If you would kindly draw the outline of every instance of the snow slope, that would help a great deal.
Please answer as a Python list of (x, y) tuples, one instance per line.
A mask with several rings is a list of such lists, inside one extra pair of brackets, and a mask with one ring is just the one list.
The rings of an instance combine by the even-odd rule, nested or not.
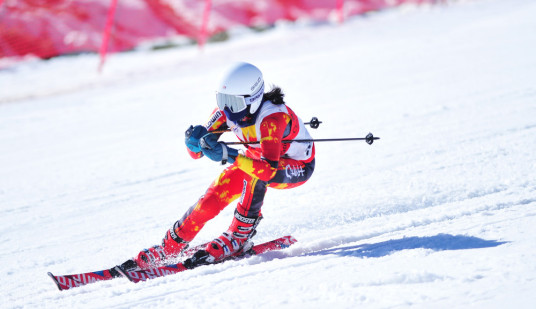
[[(326, 308), (534, 308), (536, 304), (536, 74), (536, 2), (528, 0), (479, 0), (429, 7), (406, 7), (355, 18), (342, 25), (301, 23), (295, 25), (281, 24), (271, 31), (253, 35), (245, 33), (228, 42), (210, 45), (201, 53), (195, 47), (152, 52), (141, 51), (111, 56), (102, 76), (96, 73), (97, 56), (85, 55), (28, 63), (0, 72), (0, 249), (2, 308), (42, 307), (59, 308)], [(316, 173), (306, 185), (289, 191), (268, 190), (263, 209), (264, 218), (256, 238), (258, 242), (290, 234), (300, 241), (291, 248), (241, 261), (205, 267), (135, 285), (120, 279), (60, 292), (45, 273), (66, 274), (107, 268), (160, 241), (165, 231), (192, 205), (223, 168), (210, 160), (191, 160), (184, 149), (183, 132), (191, 124), (204, 123), (215, 104), (213, 91), (219, 76), (231, 61), (252, 61), (264, 71), (267, 80), (284, 88), (288, 104), (305, 120), (317, 115), (324, 124), (311, 134), (316, 138), (365, 136), (369, 131), (382, 138), (371, 146), (362, 142), (318, 143)], [(233, 213), (233, 204), (205, 227), (195, 242), (208, 241), (226, 229)]]

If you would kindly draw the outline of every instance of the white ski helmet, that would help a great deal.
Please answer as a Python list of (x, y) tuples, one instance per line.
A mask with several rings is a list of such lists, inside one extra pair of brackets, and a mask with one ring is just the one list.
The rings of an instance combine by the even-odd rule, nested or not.
[[(225, 111), (229, 118), (235, 118), (230, 120), (236, 121), (247, 114), (247, 106), (250, 106), (249, 113), (253, 114), (257, 111), (261, 104), (264, 92), (264, 82), (262, 72), (255, 66), (246, 62), (241, 62), (232, 66), (223, 76), (221, 80), (216, 93), (218, 106), (222, 111)], [(233, 117), (229, 117), (229, 112)]]

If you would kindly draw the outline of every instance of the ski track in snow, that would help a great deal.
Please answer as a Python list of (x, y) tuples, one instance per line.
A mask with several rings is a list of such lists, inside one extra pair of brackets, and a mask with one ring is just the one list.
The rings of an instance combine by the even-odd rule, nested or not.
[[(160, 51), (140, 51), (111, 55), (102, 75), (96, 72), (98, 57), (92, 54), (30, 62), (0, 72), (0, 247), (2, 308), (147, 308), (214, 308), (411, 308), (534, 308), (536, 304), (536, 176), (536, 35), (536, 3), (528, 0), (453, 1), (446, 5), (398, 8), (348, 20), (345, 24), (313, 23), (282, 24), (264, 33), (244, 34), (228, 42), (208, 45), (202, 53), (193, 47)], [(183, 146), (183, 131), (191, 124), (203, 123), (214, 106), (213, 87), (229, 61), (252, 61), (264, 71), (266, 81), (283, 87), (288, 104), (306, 121), (315, 115), (323, 122), (318, 130), (310, 130), (314, 138), (365, 136), (369, 131), (382, 138), (370, 146), (363, 143), (317, 143), (317, 167), (309, 183), (293, 190), (268, 190), (257, 242), (292, 234), (299, 242), (287, 249), (239, 261), (209, 266), (138, 284), (119, 279), (59, 292), (45, 273), (68, 274), (108, 268), (160, 241), (166, 230), (195, 202), (221, 170), (221, 166), (207, 160), (191, 161)], [(202, 230), (195, 242), (209, 241), (227, 228), (234, 209), (232, 204)]]

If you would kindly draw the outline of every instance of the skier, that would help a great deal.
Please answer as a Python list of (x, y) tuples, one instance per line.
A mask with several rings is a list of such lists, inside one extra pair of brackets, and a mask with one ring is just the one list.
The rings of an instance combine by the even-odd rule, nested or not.
[[(216, 162), (231, 163), (210, 186), (204, 195), (169, 229), (160, 245), (141, 251), (134, 260), (137, 266), (143, 269), (162, 265), (171, 258), (179, 256), (205, 224), (232, 202), (239, 198), (231, 225), (222, 235), (210, 242), (195, 255), (206, 263), (213, 263), (239, 252), (245, 252), (253, 245), (250, 239), (255, 235), (257, 226), (262, 218), (261, 209), (267, 188), (286, 189), (296, 187), (306, 182), (312, 175), (315, 164), (315, 150), (313, 142), (299, 142), (283, 143), (282, 140), (307, 139), (311, 138), (301, 119), (286, 105), (283, 99), (284, 95), (279, 87), (275, 87), (266, 93), (262, 72), (252, 64), (242, 62), (233, 66), (224, 74), (216, 93), (217, 108), (213, 112), (206, 125), (191, 126), (186, 132), (185, 142), (191, 158), (198, 159), (204, 156)], [(245, 145), (246, 149), (243, 153), (218, 141), (222, 130), (232, 129), (240, 141), (261, 143)]]

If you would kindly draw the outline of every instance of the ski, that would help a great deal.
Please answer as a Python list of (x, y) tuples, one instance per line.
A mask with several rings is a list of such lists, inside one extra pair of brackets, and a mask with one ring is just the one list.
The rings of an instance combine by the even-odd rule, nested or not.
[[(50, 272), (47, 273), (50, 278), (54, 281), (59, 290), (67, 290), (76, 287), (84, 286), (85, 285), (96, 282), (110, 280), (116, 278), (123, 277), (116, 269), (116, 267), (112, 267), (114, 268), (109, 269), (91, 272), (76, 274), (55, 276)], [(202, 249), (208, 244), (206, 243), (186, 249), (182, 254), (180, 258), (185, 259), (190, 257), (197, 251)]]
[[(49, 272), (48, 275), (55, 283), (59, 290), (65, 290), (86, 285), (91, 283), (110, 280), (124, 276), (133, 282), (137, 282), (180, 272), (186, 270), (182, 262), (176, 264), (172, 264), (160, 267), (143, 270), (133, 270), (129, 271), (123, 270), (120, 266), (116, 266), (110, 269), (77, 274), (63, 275), (56, 276)], [(284, 249), (297, 241), (291, 236), (287, 236), (254, 246), (242, 256), (232, 256), (227, 259), (238, 259), (249, 256), (261, 254), (265, 252)], [(181, 258), (186, 259), (194, 255), (199, 250), (203, 249), (206, 245), (206, 243), (188, 249), (183, 252)]]
[[(172, 264), (160, 267), (142, 270), (137, 270), (127, 271), (118, 266), (114, 268), (116, 270), (132, 282), (136, 283), (147, 280), (174, 274), (203, 265), (212, 265), (208, 264), (188, 265), (188, 260), (176, 264)], [(219, 262), (220, 263), (230, 260), (236, 260), (262, 254), (266, 252), (284, 249), (298, 241), (293, 236), (286, 236), (254, 246), (246, 252), (237, 254)]]
[(68, 275), (64, 275), (56, 276), (49, 272), (48, 271), (48, 276), (50, 276), (60, 291), (61, 290), (65, 290), (76, 287), (82, 286), (87, 284), (96, 282), (101, 281), (110, 280), (115, 278), (120, 277), (120, 274), (112, 269), (108, 270), (105, 270), (85, 273)]

